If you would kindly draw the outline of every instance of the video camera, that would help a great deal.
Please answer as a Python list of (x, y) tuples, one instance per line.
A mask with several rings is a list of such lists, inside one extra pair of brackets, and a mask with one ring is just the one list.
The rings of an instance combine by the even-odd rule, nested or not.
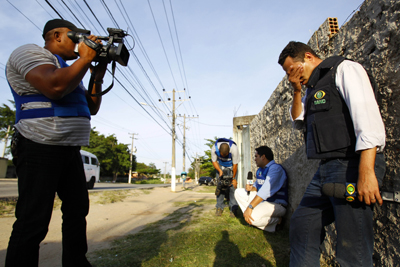
[(227, 168), (223, 169), (223, 175), (219, 177), (217, 185), (215, 194), (218, 195), (219, 195), (221, 191), (225, 191), (228, 187), (229, 188), (232, 183), (233, 177), (233, 170), (230, 168)]
[[(109, 63), (113, 61), (119, 62), (118, 63), (123, 66), (127, 66), (130, 54), (123, 42), (123, 38), (128, 35), (126, 32), (121, 29), (107, 28), (108, 33), (109, 31), (109, 36), (98, 36), (97, 38), (101, 40), (107, 41), (106, 45), (99, 44), (87, 38), (91, 34), (79, 33), (72, 31), (68, 31), (67, 36), (75, 43), (80, 43), (82, 40), (87, 45), (98, 52), (98, 54), (94, 60), (96, 62), (105, 62)], [(118, 46), (114, 45), (116, 42)], [(79, 51), (75, 51), (76, 53)]]

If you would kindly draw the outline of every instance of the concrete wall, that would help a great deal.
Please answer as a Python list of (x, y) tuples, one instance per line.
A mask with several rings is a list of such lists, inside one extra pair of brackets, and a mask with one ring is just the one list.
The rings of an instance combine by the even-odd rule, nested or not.
[[(385, 153), (387, 165), (387, 174), (384, 180), (383, 190), (392, 192), (400, 190), (399, 157), (400, 145), (399, 141), (400, 133), (399, 123), (400, 119), (400, 32), (400, 0), (366, 0), (361, 7), (346, 24), (342, 26), (338, 33), (330, 38), (324, 23), (307, 43), (323, 58), (335, 55), (340, 55), (354, 60), (360, 63), (373, 74), (379, 87), (379, 92), (377, 98), (385, 125), (387, 138)], [(287, 220), (298, 205), (302, 195), (317, 168), (318, 161), (306, 159), (302, 134), (292, 129), (288, 111), (293, 98), (292, 89), (285, 76), (261, 111), (253, 120), (250, 125), (252, 151), (256, 146), (267, 145), (273, 149), (277, 163), (282, 163), (288, 173), (289, 183), (290, 205), (286, 216)], [(375, 266), (398, 266), (400, 259), (400, 207), (398, 202), (384, 202), (383, 207), (375, 206), (375, 249), (374, 256)], [(325, 251), (327, 258), (333, 258), (332, 253), (335, 242), (333, 226), (327, 229), (331, 235), (326, 238)], [(255, 171), (256, 167), (253, 162), (252, 171)], [(289, 220), (285, 221), (287, 226)], [(277, 63), (277, 68), (281, 67)]]

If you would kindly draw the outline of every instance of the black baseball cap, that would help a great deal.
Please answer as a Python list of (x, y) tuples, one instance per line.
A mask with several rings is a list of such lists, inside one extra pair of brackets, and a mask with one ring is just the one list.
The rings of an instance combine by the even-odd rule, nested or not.
[(78, 28), (72, 23), (66, 20), (60, 19), (54, 19), (47, 22), (44, 27), (42, 36), (45, 38), (46, 33), (56, 28), (67, 28), (71, 30), (76, 32), (90, 34), (90, 30), (87, 30)]

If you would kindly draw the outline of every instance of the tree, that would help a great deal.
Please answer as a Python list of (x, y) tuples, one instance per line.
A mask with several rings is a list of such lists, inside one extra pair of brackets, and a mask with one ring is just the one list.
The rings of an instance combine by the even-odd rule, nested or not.
[[(204, 151), (204, 155), (199, 157), (200, 163), (201, 161), (200, 167), (200, 171), (199, 176), (206, 176), (215, 177), (215, 169), (212, 163), (211, 158), (211, 151), (212, 147), (215, 143), (215, 142), (218, 138), (219, 137), (214, 137), (214, 139), (204, 139), (208, 142), (204, 145), (206, 145), (211, 149)], [(194, 159), (189, 170), (189, 175), (193, 175), (194, 176), (196, 160), (194, 157)]]
[[(119, 174), (124, 174), (129, 171), (130, 163), (130, 155), (129, 146), (126, 144), (118, 143), (117, 138), (113, 135), (108, 136), (100, 135), (98, 131), (93, 128), (90, 133), (90, 141), (88, 147), (82, 147), (82, 149), (92, 153), (98, 157), (100, 163), (101, 171), (103, 175), (113, 175), (113, 181), (117, 181), (116, 180)], [(136, 158), (133, 154), (132, 161), (132, 168), (134, 169), (136, 166)]]
[(155, 175), (161, 173), (161, 170), (156, 168), (156, 165), (153, 163), (149, 163), (149, 165), (147, 165), (144, 163), (137, 163), (137, 166), (136, 171), (139, 173), (137, 174)]
[[(9, 100), (9, 102), (13, 104), (14, 109), (10, 108), (8, 105), (4, 104), (0, 107), (0, 139), (2, 139), (6, 137), (8, 131), (8, 136), (11, 136), (13, 133), (13, 129), (11, 126), (15, 124), (16, 113), (15, 109), (15, 105), (14, 101)], [(8, 154), (8, 153), (9, 152), (5, 153)]]

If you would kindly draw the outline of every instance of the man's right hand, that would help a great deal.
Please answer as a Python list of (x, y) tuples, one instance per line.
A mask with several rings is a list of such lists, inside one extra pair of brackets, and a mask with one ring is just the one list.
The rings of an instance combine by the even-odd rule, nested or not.
[(295, 64), (290, 66), (290, 68), (288, 72), (288, 79), (292, 86), (294, 90), (294, 92), (299, 92), (301, 93), (302, 84), (300, 83), (302, 82), (301, 78), (303, 71), (303, 65), (300, 63), (302, 62), (296, 62)]
[[(83, 41), (79, 43), (78, 48), (79, 57), (82, 59), (84, 59), (90, 62), (94, 61), (93, 60), (97, 55), (97, 51), (87, 46)], [(97, 43), (102, 44), (101, 40), (97, 39), (97, 36), (93, 35), (91, 35), (87, 37), (87, 38)]]

